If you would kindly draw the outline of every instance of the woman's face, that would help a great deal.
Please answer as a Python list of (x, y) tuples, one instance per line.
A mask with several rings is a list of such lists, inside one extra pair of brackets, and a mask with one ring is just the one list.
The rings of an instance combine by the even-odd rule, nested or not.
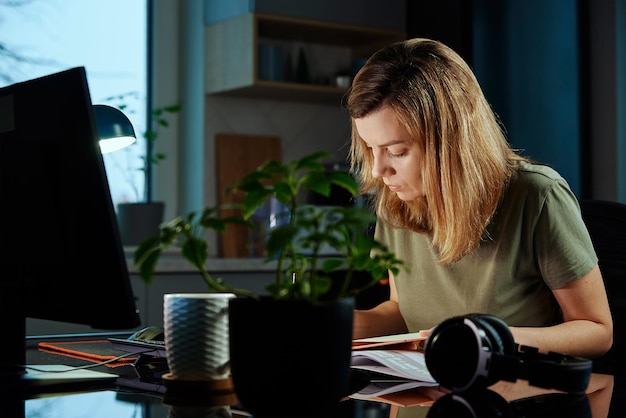
[(355, 125), (359, 135), (366, 145), (373, 158), (372, 177), (381, 178), (388, 188), (397, 194), (398, 198), (404, 201), (411, 201), (424, 196), (421, 172), (422, 156), (418, 148), (417, 142), (412, 140), (407, 130), (399, 123), (391, 109), (386, 106), (376, 111), (371, 113), (364, 117), (355, 119)]

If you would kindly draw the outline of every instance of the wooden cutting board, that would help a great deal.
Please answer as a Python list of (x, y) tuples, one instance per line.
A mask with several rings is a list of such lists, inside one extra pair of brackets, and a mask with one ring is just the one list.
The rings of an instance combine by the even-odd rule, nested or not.
[[(253, 171), (266, 160), (272, 159), (281, 161), (281, 143), (278, 137), (270, 136), (248, 135), (225, 133), (218, 133), (215, 138), (216, 156), (216, 166), (218, 194), (218, 204), (233, 203), (241, 203), (243, 199), (242, 194), (227, 193), (228, 188), (239, 181), (243, 176)], [(258, 250), (252, 250), (250, 246), (251, 240), (251, 231), (243, 226), (229, 225), (224, 233), (220, 234), (219, 245), (219, 256), (226, 258), (235, 258), (255, 256), (259, 256)]]

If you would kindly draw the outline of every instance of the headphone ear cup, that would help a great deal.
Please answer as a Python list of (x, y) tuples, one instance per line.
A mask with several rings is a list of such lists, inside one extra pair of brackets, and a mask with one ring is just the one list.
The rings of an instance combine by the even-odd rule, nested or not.
[(517, 350), (511, 333), (506, 323), (497, 317), (483, 314), (472, 314), (465, 316), (459, 316), (446, 319), (434, 328), (426, 343), (424, 351), (427, 368), (435, 380), (442, 386), (452, 390), (465, 390), (472, 386), (485, 387), (497, 382), (500, 378), (497, 368), (491, 368), (492, 360), (487, 356), (514, 356)]
[[(461, 380), (466, 381), (473, 375), (474, 364), (469, 364), (472, 360), (470, 355), (463, 354), (463, 351), (467, 351), (474, 350), (475, 343), (470, 335), (466, 335), (465, 327), (461, 317), (451, 317), (441, 322), (433, 328), (426, 342), (424, 350), (425, 362), (430, 373), (433, 377), (441, 386), (451, 389)], [(467, 350), (459, 350), (459, 346), (465, 346)]]
[(426, 365), (433, 378), (442, 386), (451, 390), (456, 390), (460, 388), (467, 388), (473, 385), (479, 366), (478, 362), (483, 350), (482, 343), (483, 338), (479, 335), (476, 322), (468, 317), (456, 316), (444, 320), (434, 328), (426, 342), (424, 353)]
[(482, 314), (475, 314), (467, 316), (477, 324), (484, 334), (484, 344), (483, 349), (487, 349), (490, 353), (491, 357), (487, 372), (487, 376), (477, 380), (475, 386), (487, 387), (499, 381), (502, 377), (494, 358), (499, 356), (501, 357), (510, 355), (514, 355), (515, 346), (509, 329), (505, 322), (498, 318), (490, 315)]
[(469, 316), (476, 319), (478, 319), (485, 328), (489, 325), (495, 337), (497, 334), (498, 343), (501, 347), (501, 352), (506, 355), (515, 355), (517, 352), (517, 346), (507, 324), (500, 318), (492, 315), (484, 314), (474, 314)]

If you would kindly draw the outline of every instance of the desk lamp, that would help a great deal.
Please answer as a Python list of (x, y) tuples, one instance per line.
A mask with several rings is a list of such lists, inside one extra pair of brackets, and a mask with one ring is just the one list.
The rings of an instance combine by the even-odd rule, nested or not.
[(94, 105), (93, 107), (96, 119), (101, 153), (104, 154), (116, 151), (130, 145), (136, 141), (135, 133), (132, 125), (128, 118), (119, 109), (106, 105)]

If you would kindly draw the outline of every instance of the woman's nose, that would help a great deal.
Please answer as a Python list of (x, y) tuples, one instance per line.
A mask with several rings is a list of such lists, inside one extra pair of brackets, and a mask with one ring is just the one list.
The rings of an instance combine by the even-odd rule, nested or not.
[(379, 178), (384, 176), (385, 175), (385, 171), (386, 169), (384, 164), (380, 158), (375, 158), (373, 159), (372, 172), (372, 176), (375, 178)]

